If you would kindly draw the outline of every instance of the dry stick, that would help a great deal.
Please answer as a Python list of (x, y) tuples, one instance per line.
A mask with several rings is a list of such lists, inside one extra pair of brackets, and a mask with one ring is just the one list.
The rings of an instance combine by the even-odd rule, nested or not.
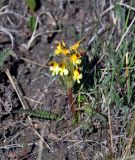
[(113, 147), (113, 142), (112, 129), (111, 117), (110, 112), (110, 107), (109, 107), (111, 100), (110, 100), (108, 104), (108, 117), (109, 131), (110, 137), (111, 149), (111, 153), (112, 155)]
[[(20, 95), (21, 91), (20, 93), (19, 89), (16, 88), (18, 87), (16, 87), (12, 77), (8, 69), (6, 71), (7, 78), (8, 77), (11, 84), (15, 90), (18, 97), (20, 101), (23, 108), (23, 109), (27, 109), (26, 108), (24, 104)], [(51, 150), (50, 146), (46, 143), (43, 137), (38, 133), (36, 129), (35, 129), (30, 117), (28, 116), (29, 121), (34, 130), (35, 134), (37, 134), (37, 135), (44, 143), (49, 150)]]
[(43, 106), (43, 103), (32, 99), (25, 96), (24, 97), (24, 98), (30, 101), (41, 105), (42, 104)]
[[(44, 148), (42, 139), (40, 139), (39, 142), (39, 149), (38, 156), (37, 160), (42, 160), (42, 156), (43, 148)], [(45, 124), (42, 129), (41, 132), (41, 136), (44, 136), (46, 124)]]
[(48, 68), (48, 66), (40, 64), (36, 62), (22, 57), (21, 59), (29, 63), (34, 64), (38, 66), (42, 67), (46, 68), (44, 67)]
[(9, 80), (13, 87), (16, 92), (17, 95), (22, 105), (23, 109), (26, 109), (25, 105), (24, 105), (19, 92), (15, 85), (15, 84), (11, 75), (8, 69), (6, 70), (6, 74), (9, 79)]
[(126, 65), (126, 69), (125, 72), (126, 78), (127, 90), (129, 90), (129, 81), (130, 83), (129, 75), (129, 71), (128, 67), (129, 63), (129, 53), (127, 52), (125, 56)]

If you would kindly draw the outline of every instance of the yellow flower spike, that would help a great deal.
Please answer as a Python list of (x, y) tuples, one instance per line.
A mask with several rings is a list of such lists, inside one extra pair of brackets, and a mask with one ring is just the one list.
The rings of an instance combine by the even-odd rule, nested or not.
[(79, 58), (81, 58), (81, 54), (80, 53), (77, 53), (73, 54), (70, 58), (73, 64), (73, 65), (77, 65), (81, 64), (82, 60)]
[(82, 72), (81, 74), (79, 69), (76, 69), (73, 73), (73, 80), (76, 81), (78, 82), (76, 83), (80, 83), (80, 79), (82, 79)]
[(71, 52), (73, 49), (75, 51), (79, 48), (81, 41), (77, 41), (76, 43), (71, 46), (70, 47)]
[(52, 71), (52, 75), (54, 76), (59, 74), (60, 70), (59, 64), (57, 62), (53, 61), (49, 62), (50, 67), (50, 71)]
[(65, 63), (61, 63), (60, 66), (60, 74), (61, 76), (66, 75), (68, 75), (69, 72), (66, 68), (66, 67)]
[(60, 42), (57, 41), (56, 44), (57, 42), (57, 46), (54, 52), (56, 56), (57, 55), (62, 54), (66, 55), (70, 52), (69, 51), (66, 47), (66, 45), (64, 41)]

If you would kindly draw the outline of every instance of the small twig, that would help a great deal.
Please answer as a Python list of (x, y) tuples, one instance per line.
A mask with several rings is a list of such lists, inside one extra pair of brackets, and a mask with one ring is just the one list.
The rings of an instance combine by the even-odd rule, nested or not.
[(112, 125), (110, 111), (110, 106), (109, 106), (111, 101), (111, 99), (108, 104), (108, 117), (109, 131), (110, 138), (111, 150), (111, 154), (113, 151), (113, 142), (112, 129)]
[(48, 68), (48, 66), (40, 64), (36, 62), (25, 58), (20, 58), (23, 60), (29, 63), (34, 64), (36, 65), (44, 68)]
[(12, 144), (10, 145), (1, 146), (0, 149), (0, 150), (3, 149), (7, 150), (15, 148), (23, 148), (23, 144)]
[(129, 92), (129, 86), (130, 80), (129, 75), (129, 71), (128, 67), (129, 63), (129, 53), (127, 52), (125, 56), (126, 70), (125, 68), (126, 81), (127, 89)]
[(9, 80), (13, 87), (16, 92), (17, 95), (20, 101), (23, 108), (23, 109), (27, 109), (26, 108), (23, 102), (18, 90), (17, 87), (16, 87), (12, 77), (10, 74), (9, 70), (7, 68), (6, 74), (9, 79)]
[[(22, 144), (9, 144), (11, 145), (0, 146), (0, 150), (4, 149), (5, 150), (9, 150), (15, 148), (24, 148), (24, 145)], [(35, 145), (38, 146), (39, 144), (35, 142), (33, 143), (29, 143), (26, 145), (31, 146)]]
[(39, 104), (44, 104), (40, 102), (32, 99), (25, 96), (24, 97), (24, 98), (32, 102)]
[[(39, 149), (38, 156), (37, 160), (42, 160), (42, 156), (43, 148), (44, 148), (42, 139), (40, 139), (39, 142)], [(46, 124), (44, 125), (43, 126), (43, 127), (41, 131), (41, 136), (43, 137), (44, 136)]]

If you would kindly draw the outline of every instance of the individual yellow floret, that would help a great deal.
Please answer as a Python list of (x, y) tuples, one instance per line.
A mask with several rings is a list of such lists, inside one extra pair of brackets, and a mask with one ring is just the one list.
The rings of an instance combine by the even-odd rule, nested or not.
[(66, 47), (66, 45), (64, 41), (60, 42), (57, 42), (57, 46), (54, 52), (56, 56), (57, 55), (62, 54), (66, 55), (70, 52), (69, 51)]
[(50, 71), (52, 71), (52, 75), (54, 76), (59, 74), (60, 70), (59, 64), (57, 62), (53, 61), (49, 62), (50, 67)]
[(60, 74), (61, 76), (66, 75), (68, 75), (69, 72), (66, 68), (66, 64), (65, 63), (61, 63), (60, 66)]
[(81, 41), (77, 41), (76, 43), (71, 46), (70, 47), (71, 52), (73, 49), (75, 51), (79, 48)]
[(82, 72), (81, 74), (79, 69), (76, 69), (73, 73), (73, 80), (76, 81), (78, 82), (76, 83), (80, 83), (80, 79), (82, 79)]
[(70, 58), (73, 64), (73, 65), (77, 65), (81, 64), (82, 60), (79, 58), (81, 58), (81, 54), (80, 53), (77, 53), (73, 54)]

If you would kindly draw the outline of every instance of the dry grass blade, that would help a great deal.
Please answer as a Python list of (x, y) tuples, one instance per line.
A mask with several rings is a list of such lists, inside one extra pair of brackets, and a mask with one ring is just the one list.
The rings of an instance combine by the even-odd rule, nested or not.
[[(39, 142), (39, 149), (38, 156), (37, 160), (42, 160), (42, 153), (44, 148), (42, 139), (40, 139)], [(45, 126), (47, 125), (44, 125), (41, 131), (41, 135), (43, 138), (45, 131)]]
[(112, 129), (112, 125), (110, 111), (110, 106), (109, 106), (111, 101), (109, 101), (108, 106), (108, 120), (109, 128), (110, 142), (111, 146), (110, 144), (111, 151), (111, 155), (113, 152), (113, 142)]
[(34, 64), (41, 67), (45, 68), (46, 66), (48, 69), (48, 66), (40, 64), (34, 61), (28, 60), (30, 59), (22, 58), (20, 58), (28, 63)]
[(126, 63), (126, 70), (125, 71), (126, 79), (127, 89), (129, 87), (128, 83), (129, 79), (129, 71), (128, 67), (129, 63), (129, 53), (127, 52), (125, 57)]
[(9, 0), (1, 0), (0, 3), (0, 7), (1, 9), (4, 5), (5, 6), (9, 4)]
[(123, 41), (125, 37), (129, 31), (131, 27), (134, 23), (135, 21), (135, 17), (134, 17), (126, 31), (122, 37), (118, 45), (117, 46), (117, 47), (115, 51), (117, 52)]
[(9, 29), (3, 28), (5, 27), (0, 26), (0, 31), (5, 34), (9, 36), (11, 41), (12, 47), (13, 49), (14, 47), (14, 37), (12, 35), (8, 30)]
[[(135, 11), (135, 8), (126, 4), (121, 2), (117, 2), (116, 4), (118, 4), (132, 10), (133, 11)], [(101, 18), (103, 16), (114, 8), (114, 5), (112, 5), (104, 11), (103, 12), (101, 15)]]

